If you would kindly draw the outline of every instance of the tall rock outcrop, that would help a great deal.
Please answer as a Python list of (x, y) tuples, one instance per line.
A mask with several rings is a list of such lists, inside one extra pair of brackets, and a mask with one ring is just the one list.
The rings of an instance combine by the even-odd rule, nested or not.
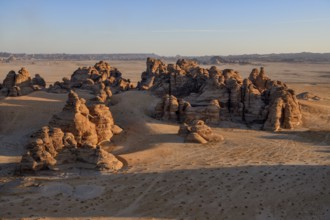
[(37, 87), (37, 89), (42, 89), (46, 88), (46, 80), (45, 82), (44, 78), (41, 77), (40, 74), (35, 74), (35, 76), (32, 80), (32, 83), (34, 87)]
[(98, 139), (96, 130), (96, 126), (89, 119), (89, 114), (90, 116), (89, 110), (86, 105), (86, 101), (78, 96), (75, 92), (71, 91), (68, 96), (68, 99), (62, 111), (58, 114), (54, 115), (49, 124), (51, 127), (55, 127), (59, 128), (64, 132), (69, 132), (73, 134), (78, 143), (94, 146), (98, 143)]
[(41, 130), (32, 135), (31, 141), (27, 146), (27, 153), (23, 155), (19, 168), (21, 173), (46, 169), (57, 169), (62, 165), (67, 163), (84, 162), (98, 169), (104, 169), (114, 171), (122, 168), (123, 164), (114, 156), (100, 147), (99, 144), (105, 141), (110, 141), (113, 135), (120, 133), (121, 129), (115, 125), (110, 109), (103, 102), (96, 102), (92, 101), (88, 107), (86, 101), (78, 96), (75, 92), (71, 91), (68, 96), (67, 102), (63, 109), (60, 113), (53, 116), (48, 126), (43, 127)]
[(166, 66), (161, 60), (152, 58), (147, 58), (146, 65), (146, 71), (141, 74), (141, 81), (138, 83), (137, 88), (141, 90), (147, 90), (151, 88), (154, 84), (155, 83), (155, 79), (159, 77), (161, 75), (166, 74), (167, 70)]

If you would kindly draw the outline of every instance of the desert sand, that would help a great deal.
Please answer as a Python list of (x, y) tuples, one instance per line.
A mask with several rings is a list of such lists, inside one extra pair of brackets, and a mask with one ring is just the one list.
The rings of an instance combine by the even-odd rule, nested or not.
[[(226, 141), (204, 145), (187, 143), (178, 134), (178, 124), (156, 120), (150, 117), (152, 108), (159, 99), (146, 91), (129, 91), (114, 95), (112, 101), (111, 111), (117, 124), (124, 129), (123, 133), (113, 138), (115, 148), (113, 153), (125, 162), (125, 168), (114, 174), (84, 170), (71, 170), (65, 173), (47, 172), (39, 176), (14, 176), (13, 171), (24, 151), (24, 145), (32, 132), (47, 124), (53, 114), (60, 112), (68, 95), (47, 93), (42, 91), (19, 97), (3, 98), (0, 103), (0, 217), (6, 219), (184, 219), (330, 219), (330, 64), (306, 64), (265, 63), (257, 65), (245, 65), (219, 66), (220, 69), (231, 68), (239, 71), (246, 78), (253, 67), (266, 66), (269, 77), (285, 82), (298, 93), (309, 92), (319, 96), (321, 100), (299, 100), (302, 106), (304, 126), (292, 130), (284, 130), (276, 133), (249, 129), (239, 124), (224, 123), (212, 129), (224, 137)], [(45, 78), (48, 84), (70, 75), (78, 66), (91, 65), (96, 61), (58, 61), (40, 62), (17, 61), (9, 64), (0, 64), (0, 76), (2, 80), (11, 68), (17, 71), (21, 66), (25, 66), (32, 75), (39, 73)], [(111, 64), (123, 72), (125, 77), (136, 83), (145, 67), (145, 61), (112, 61)]]

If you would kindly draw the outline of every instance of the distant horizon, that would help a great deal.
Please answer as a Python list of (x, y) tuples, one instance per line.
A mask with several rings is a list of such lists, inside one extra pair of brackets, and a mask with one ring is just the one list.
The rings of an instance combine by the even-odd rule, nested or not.
[(66, 53), (62, 52), (48, 53), (41, 53), (37, 52), (37, 53), (17, 52), (0, 51), (0, 53), (17, 54), (36, 55), (36, 54), (41, 55), (51, 54), (56, 55), (56, 54), (61, 55), (59, 54), (68, 55), (103, 55), (101, 54), (108, 55), (119, 55), (123, 54), (132, 55), (137, 55), (142, 54), (140, 55), (152, 54), (163, 57), (174, 57), (178, 56), (193, 57), (212, 56), (233, 56), (252, 55), (278, 55), (283, 54), (281, 55), (288, 54), (302, 54), (306, 53), (311, 54), (330, 54), (330, 50), (329, 52), (311, 52), (307, 51), (295, 52), (289, 52), (269, 53), (254, 53), (234, 54), (215, 54), (195, 55), (183, 55), (179, 54), (175, 55), (164, 55), (152, 52), (144, 52), (138, 53), (140, 52), (126, 53)]

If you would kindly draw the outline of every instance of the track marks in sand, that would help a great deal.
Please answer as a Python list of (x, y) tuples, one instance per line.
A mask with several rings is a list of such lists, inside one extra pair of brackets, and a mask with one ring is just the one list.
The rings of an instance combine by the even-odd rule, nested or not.
[[(64, 179), (59, 183), (68, 184), (64, 187), (53, 186), (57, 194), (47, 195), (40, 193), (21, 194), (19, 200), (12, 200), (9, 194), (2, 194), (0, 201), (1, 209), (18, 211), (11, 214), (4, 214), (4, 216), (27, 217), (34, 215), (43, 216), (54, 217), (58, 216), (65, 217), (94, 217), (159, 218), (236, 219), (263, 219), (267, 218), (284, 219), (327, 219), (330, 215), (330, 190), (327, 186), (330, 179), (328, 166), (296, 166), (284, 165), (282, 166), (254, 166), (176, 170), (163, 172), (137, 173), (119, 173), (115, 175), (98, 176), (97, 178), (88, 176), (70, 179)], [(70, 192), (69, 184), (75, 190), (82, 182), (86, 185), (103, 187), (103, 193), (96, 197), (87, 199), (77, 198)], [(46, 186), (50, 183), (41, 181), (40, 187)]]

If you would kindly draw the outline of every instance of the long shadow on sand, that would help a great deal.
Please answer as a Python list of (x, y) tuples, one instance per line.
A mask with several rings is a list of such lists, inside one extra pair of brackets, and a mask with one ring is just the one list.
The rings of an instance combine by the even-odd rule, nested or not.
[(18, 156), (22, 154), (22, 150), (25, 146), (26, 142), (31, 134), (39, 129), (43, 126), (47, 125), (54, 113), (60, 112), (63, 107), (64, 103), (60, 100), (39, 101), (33, 100), (19, 100), (14, 99), (10, 100), (6, 100), (7, 106), (0, 105), (0, 155), (7, 156)]
[(300, 131), (296, 131), (292, 130), (294, 131), (283, 131), (279, 132), (274, 135), (265, 136), (261, 136), (261, 138), (272, 139), (282, 139), (295, 141), (300, 142), (305, 142), (320, 146), (325, 146), (330, 147), (330, 130), (314, 130)]
[[(23, 183), (19, 184), (9, 182), (0, 186), (0, 209), (1, 217), (8, 218), (42, 217), (65, 218), (83, 217), (84, 218), (98, 217), (110, 218), (117, 217), (133, 219), (138, 218), (187, 219), (330, 219), (330, 189), (328, 185), (330, 181), (330, 166), (316, 166), (283, 165), (279, 166), (252, 166), (193, 169), (189, 170), (175, 170), (162, 172), (142, 173), (121, 173), (109, 175), (83, 176), (49, 180), (38, 178), (22, 187)], [(82, 192), (78, 190), (82, 185), (90, 188)]]
[[(153, 133), (147, 133), (139, 140), (134, 141), (136, 142), (127, 143), (123, 143), (124, 147), (125, 148), (116, 150), (112, 153), (119, 154), (127, 154), (146, 150), (154, 148), (162, 144), (166, 143), (171, 144), (171, 143), (175, 144), (184, 142), (183, 138), (176, 134), (166, 133), (159, 133), (161, 134)], [(121, 138), (113, 137), (113, 141), (115, 145), (121, 140), (117, 140)]]

